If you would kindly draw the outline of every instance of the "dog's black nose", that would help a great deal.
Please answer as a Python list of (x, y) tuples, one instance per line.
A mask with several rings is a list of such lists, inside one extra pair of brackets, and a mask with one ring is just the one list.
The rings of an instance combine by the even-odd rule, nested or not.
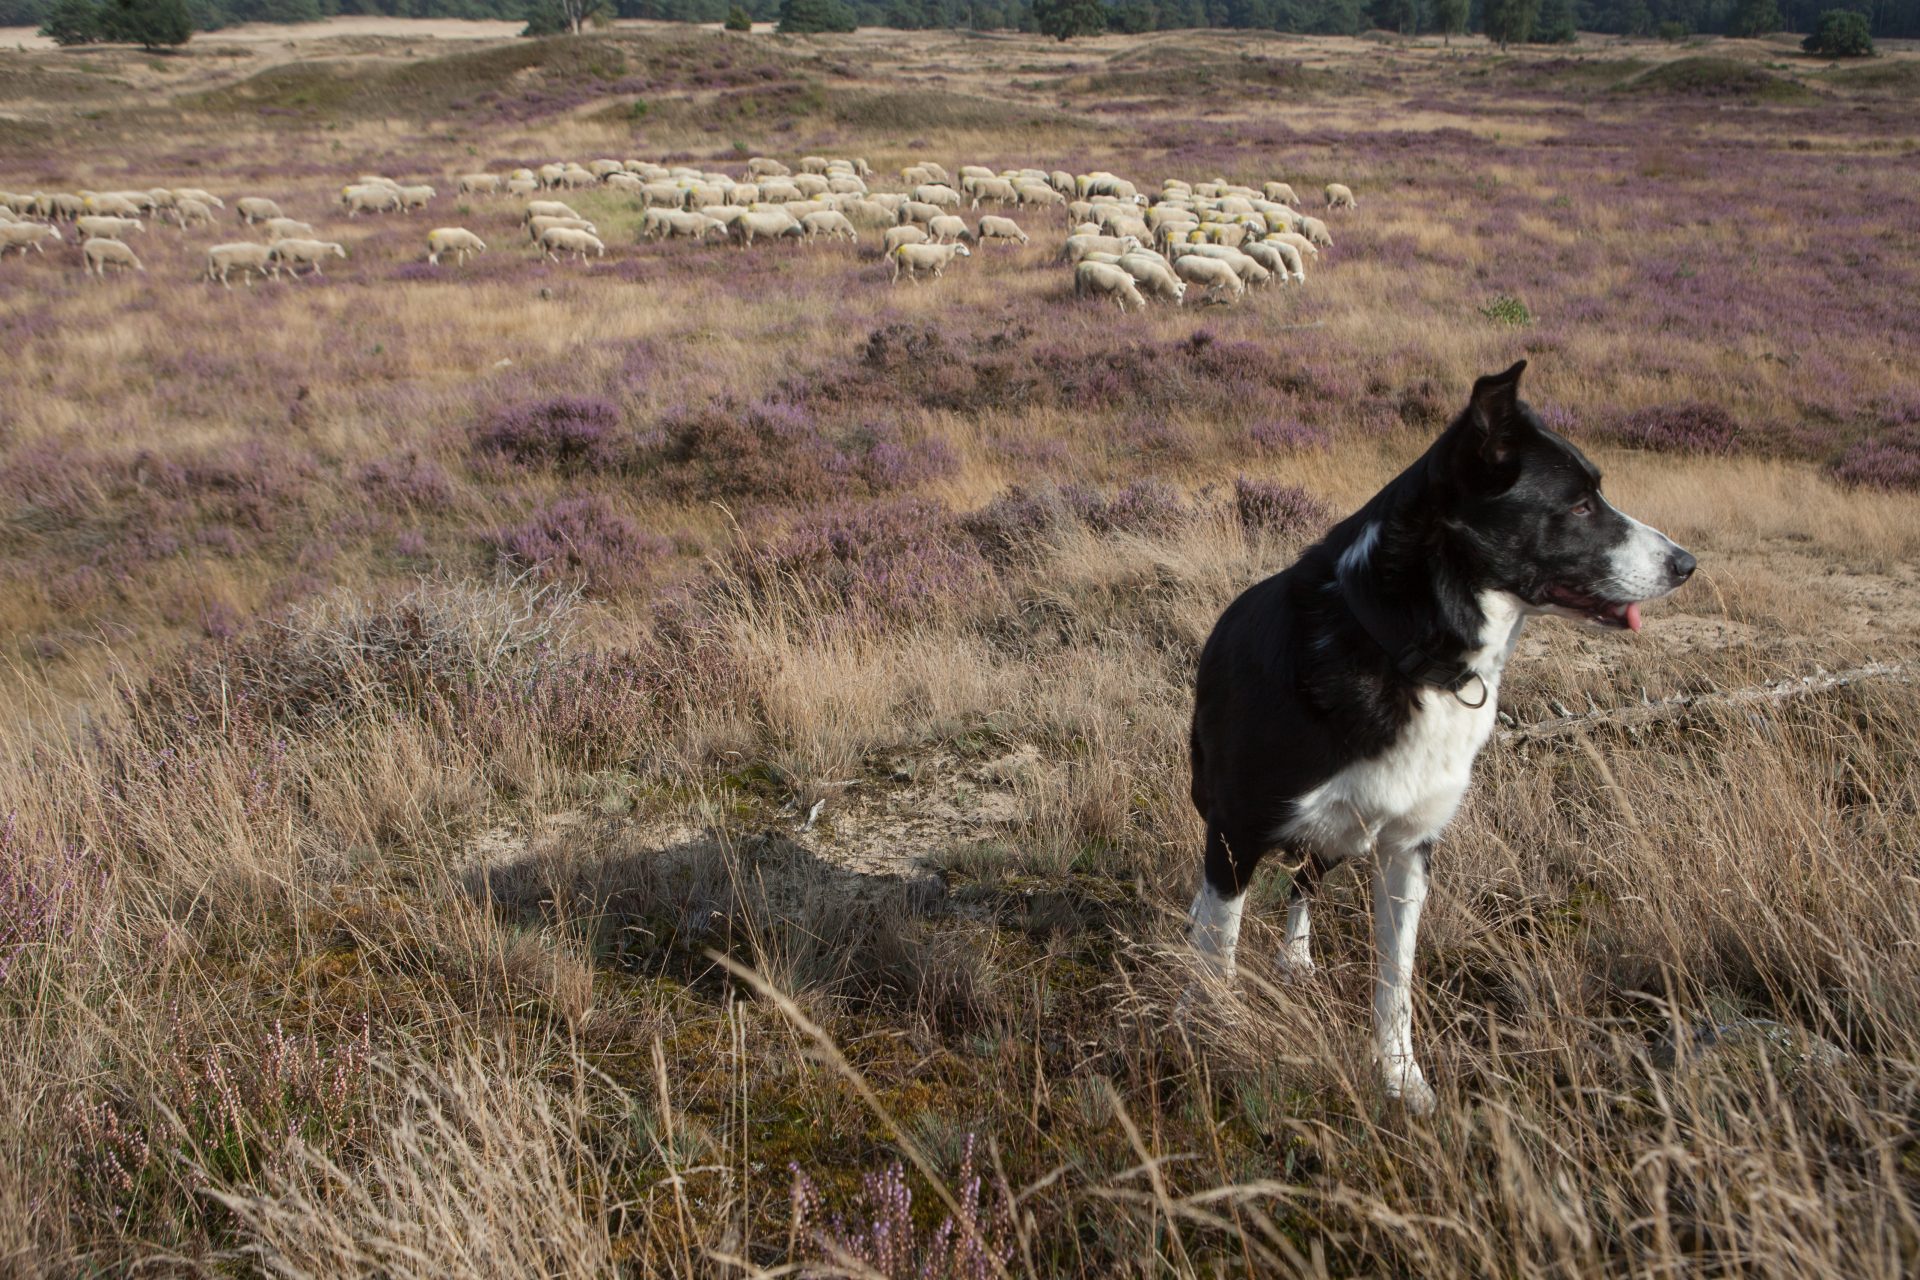
[(1669, 571), (1676, 584), (1686, 581), (1693, 573), (1697, 566), (1697, 559), (1686, 550), (1676, 547), (1669, 557)]

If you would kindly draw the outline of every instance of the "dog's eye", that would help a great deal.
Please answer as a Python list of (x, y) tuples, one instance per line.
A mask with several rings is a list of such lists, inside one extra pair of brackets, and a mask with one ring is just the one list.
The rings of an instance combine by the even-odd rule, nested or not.
[(1582, 498), (1570, 509), (1570, 513), (1575, 516), (1583, 517), (1591, 515), (1593, 510), (1593, 505), (1590, 498)]

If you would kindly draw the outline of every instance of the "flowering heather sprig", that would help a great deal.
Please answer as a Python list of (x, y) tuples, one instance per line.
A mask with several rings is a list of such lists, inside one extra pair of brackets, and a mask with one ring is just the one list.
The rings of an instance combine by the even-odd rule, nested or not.
[(1333, 513), (1322, 501), (1309, 491), (1299, 486), (1252, 480), (1242, 476), (1236, 478), (1234, 489), (1234, 510), (1238, 522), (1248, 533), (1263, 533), (1302, 538), (1318, 535), (1331, 522)]
[(793, 1180), (791, 1199), (794, 1235), (817, 1250), (823, 1261), (840, 1265), (852, 1261), (889, 1280), (983, 1280), (1000, 1272), (1012, 1258), (1011, 1210), (1003, 1193), (990, 1211), (983, 1210), (983, 1179), (975, 1169), (976, 1138), (970, 1133), (965, 1140), (956, 1186), (957, 1215), (949, 1212), (934, 1229), (923, 1236), (913, 1222), (913, 1196), (903, 1164), (897, 1161), (881, 1170), (864, 1174), (854, 1213), (823, 1220), (826, 1205), (817, 1187), (796, 1162), (789, 1165)]
[(575, 396), (560, 396), (519, 403), (495, 411), (473, 431), (473, 446), (479, 453), (495, 455), (521, 467), (550, 467), (568, 473), (599, 472), (618, 468), (628, 460), (629, 448), (622, 431), (620, 409), (608, 400)]
[(560, 499), (538, 509), (523, 523), (487, 534), (487, 543), (502, 561), (537, 572), (543, 578), (568, 580), (597, 595), (609, 595), (643, 581), (655, 563), (673, 549), (668, 539), (643, 531), (598, 494), (585, 497)]
[(1696, 401), (1650, 407), (1627, 414), (1612, 425), (1608, 433), (1621, 444), (1656, 451), (1716, 454), (1729, 454), (1738, 448), (1740, 428), (1725, 409)]
[(105, 872), (93, 856), (77, 846), (61, 845), (50, 851), (30, 844), (21, 837), (15, 812), (0, 821), (0, 992), (4, 992), (21, 956), (31, 948), (65, 943), (76, 935), (91, 904), (92, 894), (105, 884)]
[(1833, 466), (1833, 473), (1838, 480), (1847, 485), (1897, 491), (1920, 491), (1920, 427), (1897, 427), (1878, 436), (1863, 440), (1851, 446)]

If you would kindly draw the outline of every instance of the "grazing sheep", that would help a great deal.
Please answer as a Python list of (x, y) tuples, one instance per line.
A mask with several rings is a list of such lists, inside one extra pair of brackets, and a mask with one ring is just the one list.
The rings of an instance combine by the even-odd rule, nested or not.
[(270, 243), (283, 239), (296, 238), (314, 238), (318, 235), (316, 229), (308, 223), (294, 219), (282, 217), (269, 219), (264, 225)]
[(1179, 305), (1184, 299), (1186, 284), (1180, 280), (1166, 261), (1155, 255), (1141, 251), (1120, 256), (1117, 265), (1135, 280), (1136, 285), (1147, 295), (1158, 297)]
[(37, 198), (37, 212), (46, 217), (71, 221), (89, 211), (85, 198), (73, 193), (45, 193)]
[(903, 167), (900, 171), (901, 182), (910, 189), (933, 181), (933, 176), (930, 170), (921, 164)]
[[(141, 203), (117, 193), (97, 193), (84, 196), (81, 209), (89, 213), (125, 217), (137, 217), (145, 211)], [(73, 216), (77, 218), (80, 214), (76, 212)]]
[(1015, 187), (1018, 204), (1026, 206), (1064, 207), (1067, 203), (1066, 197), (1050, 186), (1036, 183), (1022, 183)]
[(536, 244), (540, 244), (540, 238), (557, 226), (563, 226), (568, 230), (583, 230), (596, 237), (600, 229), (582, 217), (537, 217), (526, 222), (526, 238)]
[(912, 222), (927, 224), (935, 217), (941, 216), (945, 211), (939, 206), (924, 202), (909, 200), (900, 204), (897, 214), (897, 221), (902, 225)]
[(751, 210), (734, 220), (728, 228), (729, 235), (737, 245), (744, 248), (751, 245), (756, 238), (770, 239), (786, 237), (800, 238), (805, 230), (794, 216), (783, 209)]
[(747, 163), (747, 171), (750, 176), (757, 177), (775, 176), (788, 177), (792, 171), (783, 163), (774, 159), (756, 156), (749, 159)]
[(1316, 247), (1332, 247), (1333, 243), (1328, 226), (1320, 219), (1308, 217), (1301, 220), (1298, 230)]
[(806, 214), (800, 221), (807, 239), (811, 240), (821, 238), (836, 239), (843, 238), (858, 243), (858, 234), (852, 222), (842, 213), (832, 210), (822, 210)]
[(913, 188), (911, 195), (913, 200), (921, 204), (932, 205), (942, 210), (959, 209), (963, 202), (960, 193), (949, 186), (942, 183), (935, 182), (922, 184)]
[(763, 181), (759, 184), (761, 201), (769, 203), (784, 203), (801, 200), (805, 196), (798, 187), (789, 180)]
[(626, 172), (623, 161), (613, 159), (603, 158), (589, 162), (586, 166), (587, 171), (597, 178), (603, 180), (613, 174)]
[(904, 244), (891, 251), (892, 281), (897, 284), (903, 276), (916, 284), (921, 274), (929, 274), (938, 280), (946, 268), (956, 257), (968, 257), (972, 254), (964, 243), (942, 244)]
[(1139, 248), (1141, 243), (1139, 239), (1131, 236), (1121, 237), (1083, 233), (1069, 236), (1064, 244), (1063, 257), (1068, 263), (1078, 264), (1087, 253), (1097, 251), (1118, 254), (1124, 254)]
[(927, 225), (933, 243), (971, 242), (976, 238), (962, 217), (943, 214), (930, 219)]
[(1201, 285), (1209, 297), (1221, 291), (1236, 300), (1244, 296), (1245, 286), (1241, 278), (1227, 262), (1195, 254), (1187, 254), (1174, 262), (1174, 272), (1188, 283)]
[(803, 175), (821, 175), (826, 172), (829, 162), (826, 158), (818, 156), (803, 156), (797, 162), (798, 172)]
[(441, 227), (429, 232), (427, 238), (428, 255), (427, 262), (437, 266), (442, 253), (454, 253), (457, 265), (464, 265), (469, 254), (480, 254), (485, 252), (487, 247), (484, 241), (469, 230), (457, 227)]
[(1014, 240), (1025, 246), (1029, 241), (1029, 236), (1016, 222), (1009, 218), (991, 215), (981, 217), (977, 232), (979, 241), (998, 240)]
[(461, 175), (457, 179), (456, 186), (458, 193), (497, 194), (502, 188), (502, 179), (497, 175), (489, 173), (470, 173)]
[(714, 233), (725, 233), (728, 224), (704, 212), (648, 209), (643, 217), (640, 237), (648, 239), (690, 238), (698, 240)]
[(1241, 247), (1241, 252), (1260, 264), (1284, 282), (1288, 277), (1299, 283), (1304, 283), (1301, 255), (1295, 247), (1288, 244), (1263, 241), (1252, 241)]
[(144, 266), (128, 245), (122, 241), (108, 237), (97, 237), (86, 240), (82, 247), (84, 271), (104, 279), (108, 265), (130, 268), (145, 273)]
[(599, 178), (584, 168), (569, 167), (550, 182), (550, 186), (578, 189), (598, 186), (600, 182)]
[(1263, 242), (1278, 245), (1288, 245), (1296, 249), (1304, 256), (1318, 257), (1319, 249), (1305, 236), (1293, 230), (1271, 234)]
[(426, 206), (436, 195), (435, 187), (424, 185), (403, 186), (398, 189), (398, 195), (402, 211), (408, 213)]
[(930, 237), (924, 228), (915, 223), (888, 228), (883, 237), (884, 252), (889, 255), (897, 248), (904, 244), (926, 243)]
[(1324, 189), (1326, 208), (1330, 210), (1338, 208), (1357, 209), (1353, 191), (1348, 186), (1340, 183), (1328, 183)]
[(878, 228), (893, 226), (896, 220), (896, 212), (879, 201), (871, 198), (849, 200), (843, 204), (840, 211), (858, 226)]
[(510, 177), (506, 184), (506, 190), (509, 195), (521, 197), (528, 196), (541, 189), (537, 179), (530, 177)]
[(1009, 205), (1020, 203), (1019, 192), (1011, 181), (997, 177), (985, 177), (976, 179), (962, 178), (963, 187), (970, 187), (971, 207), (977, 210), (983, 200)]
[(100, 215), (87, 215), (76, 219), (75, 226), (83, 240), (98, 238), (119, 239), (127, 232), (144, 232), (144, 224), (140, 219)]
[(831, 184), (824, 176), (812, 173), (803, 173), (793, 177), (789, 182), (805, 197), (812, 198), (825, 194), (830, 190)]
[(617, 190), (629, 195), (640, 195), (645, 185), (642, 179), (635, 175), (623, 171), (609, 174), (604, 178), (604, 185), (611, 189)]
[(1299, 203), (1298, 198), (1290, 184), (1283, 182), (1266, 182), (1262, 189), (1263, 193), (1268, 200), (1288, 205), (1295, 205)]
[(347, 258), (347, 253), (343, 246), (337, 243), (304, 238), (288, 238), (276, 242), (269, 247), (269, 260), (276, 268), (284, 266), (295, 279), (299, 278), (301, 266), (311, 267), (311, 275), (321, 276), (321, 261), (327, 257)]
[(1147, 303), (1140, 293), (1132, 276), (1118, 266), (1100, 262), (1082, 261), (1075, 268), (1075, 296), (1080, 297), (1113, 297), (1123, 313), (1130, 304), (1143, 311)]
[(193, 200), (212, 208), (224, 209), (225, 205), (222, 200), (203, 189), (184, 187), (177, 187), (172, 189), (176, 205), (185, 200)]
[(357, 216), (358, 212), (391, 212), (401, 207), (401, 197), (394, 188), (378, 184), (363, 184), (344, 187), (341, 193), (341, 202), (345, 207), (349, 217)]
[(209, 281), (217, 281), (230, 290), (229, 274), (236, 269), (240, 271), (250, 287), (254, 274), (264, 278), (270, 275), (277, 275), (277, 264), (271, 256), (271, 246), (252, 242), (235, 242), (211, 246), (208, 250), (203, 278)]
[(236, 215), (239, 220), (249, 225), (262, 222), (283, 216), (280, 208), (273, 200), (262, 197), (243, 197), (236, 202)]
[(540, 237), (538, 244), (545, 255), (557, 262), (563, 253), (574, 254), (584, 263), (589, 252), (598, 257), (605, 257), (605, 244), (593, 234), (584, 230), (566, 227), (549, 227)]
[(56, 226), (35, 222), (16, 222), (0, 225), (0, 259), (10, 250), (17, 250), (23, 257), (28, 247), (44, 254), (43, 242), (49, 238), (59, 242), (64, 239)]
[(523, 211), (523, 220), (528, 222), (537, 217), (559, 217), (577, 219), (581, 216), (564, 202), (547, 200), (529, 201)]

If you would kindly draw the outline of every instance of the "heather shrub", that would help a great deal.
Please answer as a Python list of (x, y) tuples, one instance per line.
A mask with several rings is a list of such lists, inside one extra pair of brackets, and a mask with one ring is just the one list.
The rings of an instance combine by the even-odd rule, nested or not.
[(1606, 433), (1621, 444), (1654, 451), (1717, 454), (1733, 453), (1738, 446), (1740, 427), (1723, 408), (1699, 402), (1684, 402), (1648, 407), (1619, 417)]
[(612, 402), (597, 398), (562, 396), (518, 403), (494, 411), (473, 430), (474, 449), (524, 467), (552, 468), (567, 473), (598, 472), (618, 468), (628, 460), (629, 448), (622, 429), (620, 412)]
[(1079, 526), (1085, 513), (1101, 503), (1097, 495), (1079, 486), (1027, 488), (1015, 485), (980, 508), (961, 517), (958, 525), (975, 540), (982, 552), (997, 563), (1007, 563), (1045, 545), (1057, 531)]
[(1321, 450), (1331, 446), (1331, 436), (1322, 428), (1291, 419), (1278, 420), (1264, 420), (1249, 427), (1249, 441), (1258, 449), (1266, 452), (1287, 453)]
[(1920, 491), (1920, 427), (1896, 427), (1881, 434), (1855, 443), (1834, 463), (1832, 470), (1836, 479), (1847, 485), (1897, 491)]
[(1128, 533), (1152, 536), (1173, 533), (1191, 522), (1195, 512), (1170, 485), (1156, 479), (1145, 479), (1127, 485), (1109, 499), (1095, 502), (1082, 511), (1082, 518), (1089, 528), (1102, 533)]
[(384, 507), (397, 510), (440, 511), (451, 505), (453, 498), (453, 483), (438, 463), (409, 450), (363, 465), (356, 474), (356, 480), (370, 499)]
[(923, 619), (930, 610), (947, 607), (984, 586), (990, 575), (986, 562), (944, 505), (920, 498), (873, 505), (832, 508), (805, 516), (767, 546), (747, 549), (733, 559), (738, 577), (757, 598), (778, 598), (792, 591), (804, 599), (807, 609), (883, 623), (906, 623)]
[(673, 546), (667, 539), (641, 530), (600, 495), (559, 499), (534, 511), (525, 521), (487, 534), (486, 543), (501, 561), (516, 568), (530, 570), (543, 579), (568, 581), (595, 595), (611, 595), (644, 581), (657, 561), (669, 554)]
[(958, 462), (943, 439), (911, 440), (892, 422), (870, 423), (837, 435), (800, 402), (767, 399), (741, 410), (723, 405), (701, 412), (678, 415), (663, 425), (656, 474), (670, 493), (691, 500), (725, 499), (784, 504), (817, 504), (865, 492), (877, 495), (907, 489), (954, 471)]
[(83, 848), (62, 844), (48, 849), (26, 838), (19, 828), (16, 814), (10, 813), (0, 823), (0, 996), (11, 996), (14, 982), (25, 976), (31, 966), (23, 963), (37, 950), (63, 948), (81, 930), (91, 897), (104, 881), (105, 871)]
[(1014, 1251), (1011, 1204), (1003, 1186), (989, 1208), (983, 1198), (984, 1180), (976, 1170), (976, 1138), (970, 1133), (965, 1141), (953, 1195), (957, 1207), (931, 1228), (917, 1225), (913, 1208), (914, 1198), (904, 1166), (897, 1161), (881, 1171), (864, 1175), (851, 1212), (828, 1215), (824, 1197), (809, 1175), (791, 1163), (792, 1236), (805, 1243), (834, 1274), (849, 1273), (889, 1280), (984, 1280), (1005, 1273)]
[(1333, 512), (1311, 492), (1299, 486), (1252, 480), (1240, 475), (1235, 481), (1233, 503), (1235, 515), (1242, 528), (1250, 534), (1262, 533), (1291, 538), (1311, 538), (1322, 532), (1332, 522)]

